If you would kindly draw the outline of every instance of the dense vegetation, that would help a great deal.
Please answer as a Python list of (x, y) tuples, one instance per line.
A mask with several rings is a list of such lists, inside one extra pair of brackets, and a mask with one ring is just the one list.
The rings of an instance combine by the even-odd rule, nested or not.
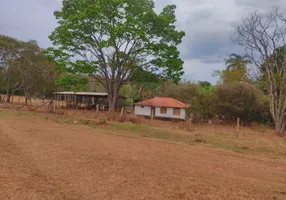
[(10, 102), (10, 97), (18, 93), (25, 95), (26, 99), (36, 96), (50, 95), (53, 90), (54, 90), (56, 77), (54, 69), (54, 65), (45, 58), (42, 53), (42, 49), (38, 45), (36, 41), (32, 41), (25, 42), (6, 36), (0, 35), (0, 79), (1, 85), (0, 90), (6, 93), (7, 97), (7, 102)]
[(134, 102), (158, 96), (172, 97), (191, 105), (191, 106), (188, 110), (188, 114), (194, 116), (197, 122), (206, 122), (211, 121), (215, 122), (230, 121), (228, 122), (234, 121), (239, 117), (242, 121), (242, 123), (246, 125), (252, 122), (263, 123), (271, 125), (274, 124), (269, 111), (269, 99), (255, 84), (242, 81), (235, 81), (225, 84), (220, 84), (214, 86), (207, 82), (202, 82), (194, 83), (186, 82), (177, 84), (170, 82), (165, 82), (163, 85), (154, 83), (149, 84), (135, 83), (125, 85), (121, 91), (121, 94), (129, 98), (130, 102)]

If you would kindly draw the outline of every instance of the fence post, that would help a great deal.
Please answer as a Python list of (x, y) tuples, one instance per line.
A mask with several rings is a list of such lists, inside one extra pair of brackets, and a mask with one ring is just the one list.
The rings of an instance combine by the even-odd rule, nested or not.
[(239, 131), (240, 127), (240, 118), (237, 118), (237, 131)]
[(120, 117), (122, 117), (122, 116), (124, 112), (124, 106), (123, 108), (122, 106), (121, 111)]
[[(27, 101), (29, 101), (27, 105), (28, 109), (28, 111), (31, 111), (32, 107), (32, 99), (31, 98)], [(28, 105), (29, 103), (29, 107)]]
[(56, 107), (55, 101), (53, 101), (53, 113), (55, 113)]
[(193, 114), (191, 112), (189, 120), (189, 129), (192, 130), (192, 124), (193, 118)]

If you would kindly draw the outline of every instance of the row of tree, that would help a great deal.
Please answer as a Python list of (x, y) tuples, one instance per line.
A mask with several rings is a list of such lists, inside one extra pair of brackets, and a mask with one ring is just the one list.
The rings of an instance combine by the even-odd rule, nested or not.
[[(232, 54), (229, 59), (226, 59), (226, 69), (221, 71), (216, 71), (216, 75), (220, 75), (222, 85), (214, 86), (207, 82), (200, 82), (196, 84), (188, 82), (176, 84), (171, 81), (167, 81), (157, 75), (150, 74), (143, 76), (144, 72), (139, 72), (129, 84), (124, 84), (120, 91), (121, 95), (128, 97), (130, 101), (131, 105), (138, 101), (156, 96), (167, 96), (175, 98), (190, 104), (192, 108), (188, 111), (195, 114), (195, 119), (199, 121), (206, 121), (219, 116), (229, 120), (239, 117), (246, 123), (253, 121), (267, 123), (271, 122), (267, 105), (268, 99), (251, 81), (247, 76), (246, 70), (247, 66), (250, 62), (247, 57)], [(1, 62), (1, 88), (8, 95), (8, 103), (11, 96), (18, 92), (22, 92), (26, 97), (48, 95), (57, 87), (61, 86), (66, 90), (86, 90), (90, 85), (83, 74), (67, 74), (64, 76), (57, 76), (53, 63), (49, 62), (42, 54), (42, 49), (40, 49), (35, 41), (24, 42), (5, 36), (0, 36)], [(101, 86), (97, 81), (94, 84), (98, 86), (95, 91)], [(104, 91), (104, 86), (99, 89)]]
[[(152, 75), (141, 76), (145, 72), (141, 72), (128, 84), (124, 84), (120, 91), (121, 95), (128, 97), (131, 104), (141, 100), (150, 98), (156, 96), (169, 96), (183, 101), (192, 105), (190, 110), (195, 116), (197, 120), (206, 121), (218, 116), (224, 116), (225, 119), (234, 119), (239, 117), (247, 123), (253, 121), (267, 123), (271, 122), (269, 115), (267, 104), (269, 100), (265, 94), (247, 77), (247, 64), (251, 63), (247, 56), (242, 57), (233, 53), (226, 61), (226, 69), (224, 70), (215, 72), (220, 78), (221, 85), (213, 86), (207, 82), (199, 82), (196, 84), (188, 82), (176, 84), (171, 81), (166, 81), (161, 77), (157, 75)], [(56, 87), (56, 85), (61, 86), (66, 90), (85, 90), (92, 84), (87, 84), (86, 76), (82, 75), (68, 74), (64, 76), (57, 76), (53, 63), (49, 62), (42, 54), (42, 49), (40, 49), (35, 41), (24, 42), (5, 36), (0, 36), (1, 62), (1, 88), (8, 95), (8, 103), (11, 96), (18, 92), (22, 92), (28, 98), (37, 95), (49, 95)], [(91, 89), (95, 91), (100, 87), (100, 83), (96, 82), (97, 88)], [(99, 89), (104, 91), (104, 86)]]
[(55, 86), (55, 81), (56, 77), (54, 69), (54, 65), (47, 60), (42, 53), (42, 49), (38, 45), (36, 41), (32, 41), (25, 42), (6, 36), (0, 35), (0, 71), (1, 91), (6, 93), (7, 97), (7, 102), (10, 102), (10, 98), (17, 93), (23, 93), (27, 100), (33, 96), (38, 95), (47, 95), (52, 92)]
[(226, 59), (226, 69), (221, 71), (216, 71), (216, 75), (220, 75), (220, 84), (214, 86), (210, 83), (205, 81), (196, 83), (186, 82), (182, 82), (178, 84), (171, 82), (159, 83), (153, 82), (141, 83), (143, 82), (129, 84), (124, 86), (121, 91), (121, 94), (129, 98), (131, 102), (139, 101), (157, 96), (165, 96), (174, 98), (192, 105), (191, 106), (187, 113), (194, 115), (196, 121), (221, 120), (235, 120), (239, 117), (246, 124), (253, 122), (265, 123), (273, 125), (273, 121), (269, 109), (269, 99), (268, 97), (259, 86), (260, 86), (259, 82), (254, 82), (248, 78), (247, 79), (246, 67), (249, 62), (246, 57), (232, 54), (229, 59)]

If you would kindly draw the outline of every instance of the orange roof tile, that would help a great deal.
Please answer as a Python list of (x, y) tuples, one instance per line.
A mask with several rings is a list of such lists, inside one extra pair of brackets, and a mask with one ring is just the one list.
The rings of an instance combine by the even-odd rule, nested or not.
[(157, 97), (150, 99), (140, 102), (136, 103), (135, 105), (143, 106), (160, 107), (180, 108), (186, 108), (190, 107), (189, 105), (179, 101), (173, 98), (165, 97)]

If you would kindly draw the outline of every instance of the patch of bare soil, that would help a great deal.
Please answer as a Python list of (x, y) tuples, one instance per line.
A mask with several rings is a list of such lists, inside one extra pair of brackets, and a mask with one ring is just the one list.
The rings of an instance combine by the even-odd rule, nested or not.
[(177, 199), (227, 199), (256, 199), (260, 200), (279, 199), (286, 199), (286, 161), (247, 155), (214, 149), (162, 142), (153, 140), (130, 138), (100, 133), (90, 128), (76, 125), (66, 125), (30, 117), (26, 118), (22, 116), (11, 119), (1, 119), (0, 124), (0, 199), (27, 200), (40, 200), (44, 199), (55, 200), (62, 199), (79, 200), (110, 199), (123, 200), (152, 199), (156, 200)]

